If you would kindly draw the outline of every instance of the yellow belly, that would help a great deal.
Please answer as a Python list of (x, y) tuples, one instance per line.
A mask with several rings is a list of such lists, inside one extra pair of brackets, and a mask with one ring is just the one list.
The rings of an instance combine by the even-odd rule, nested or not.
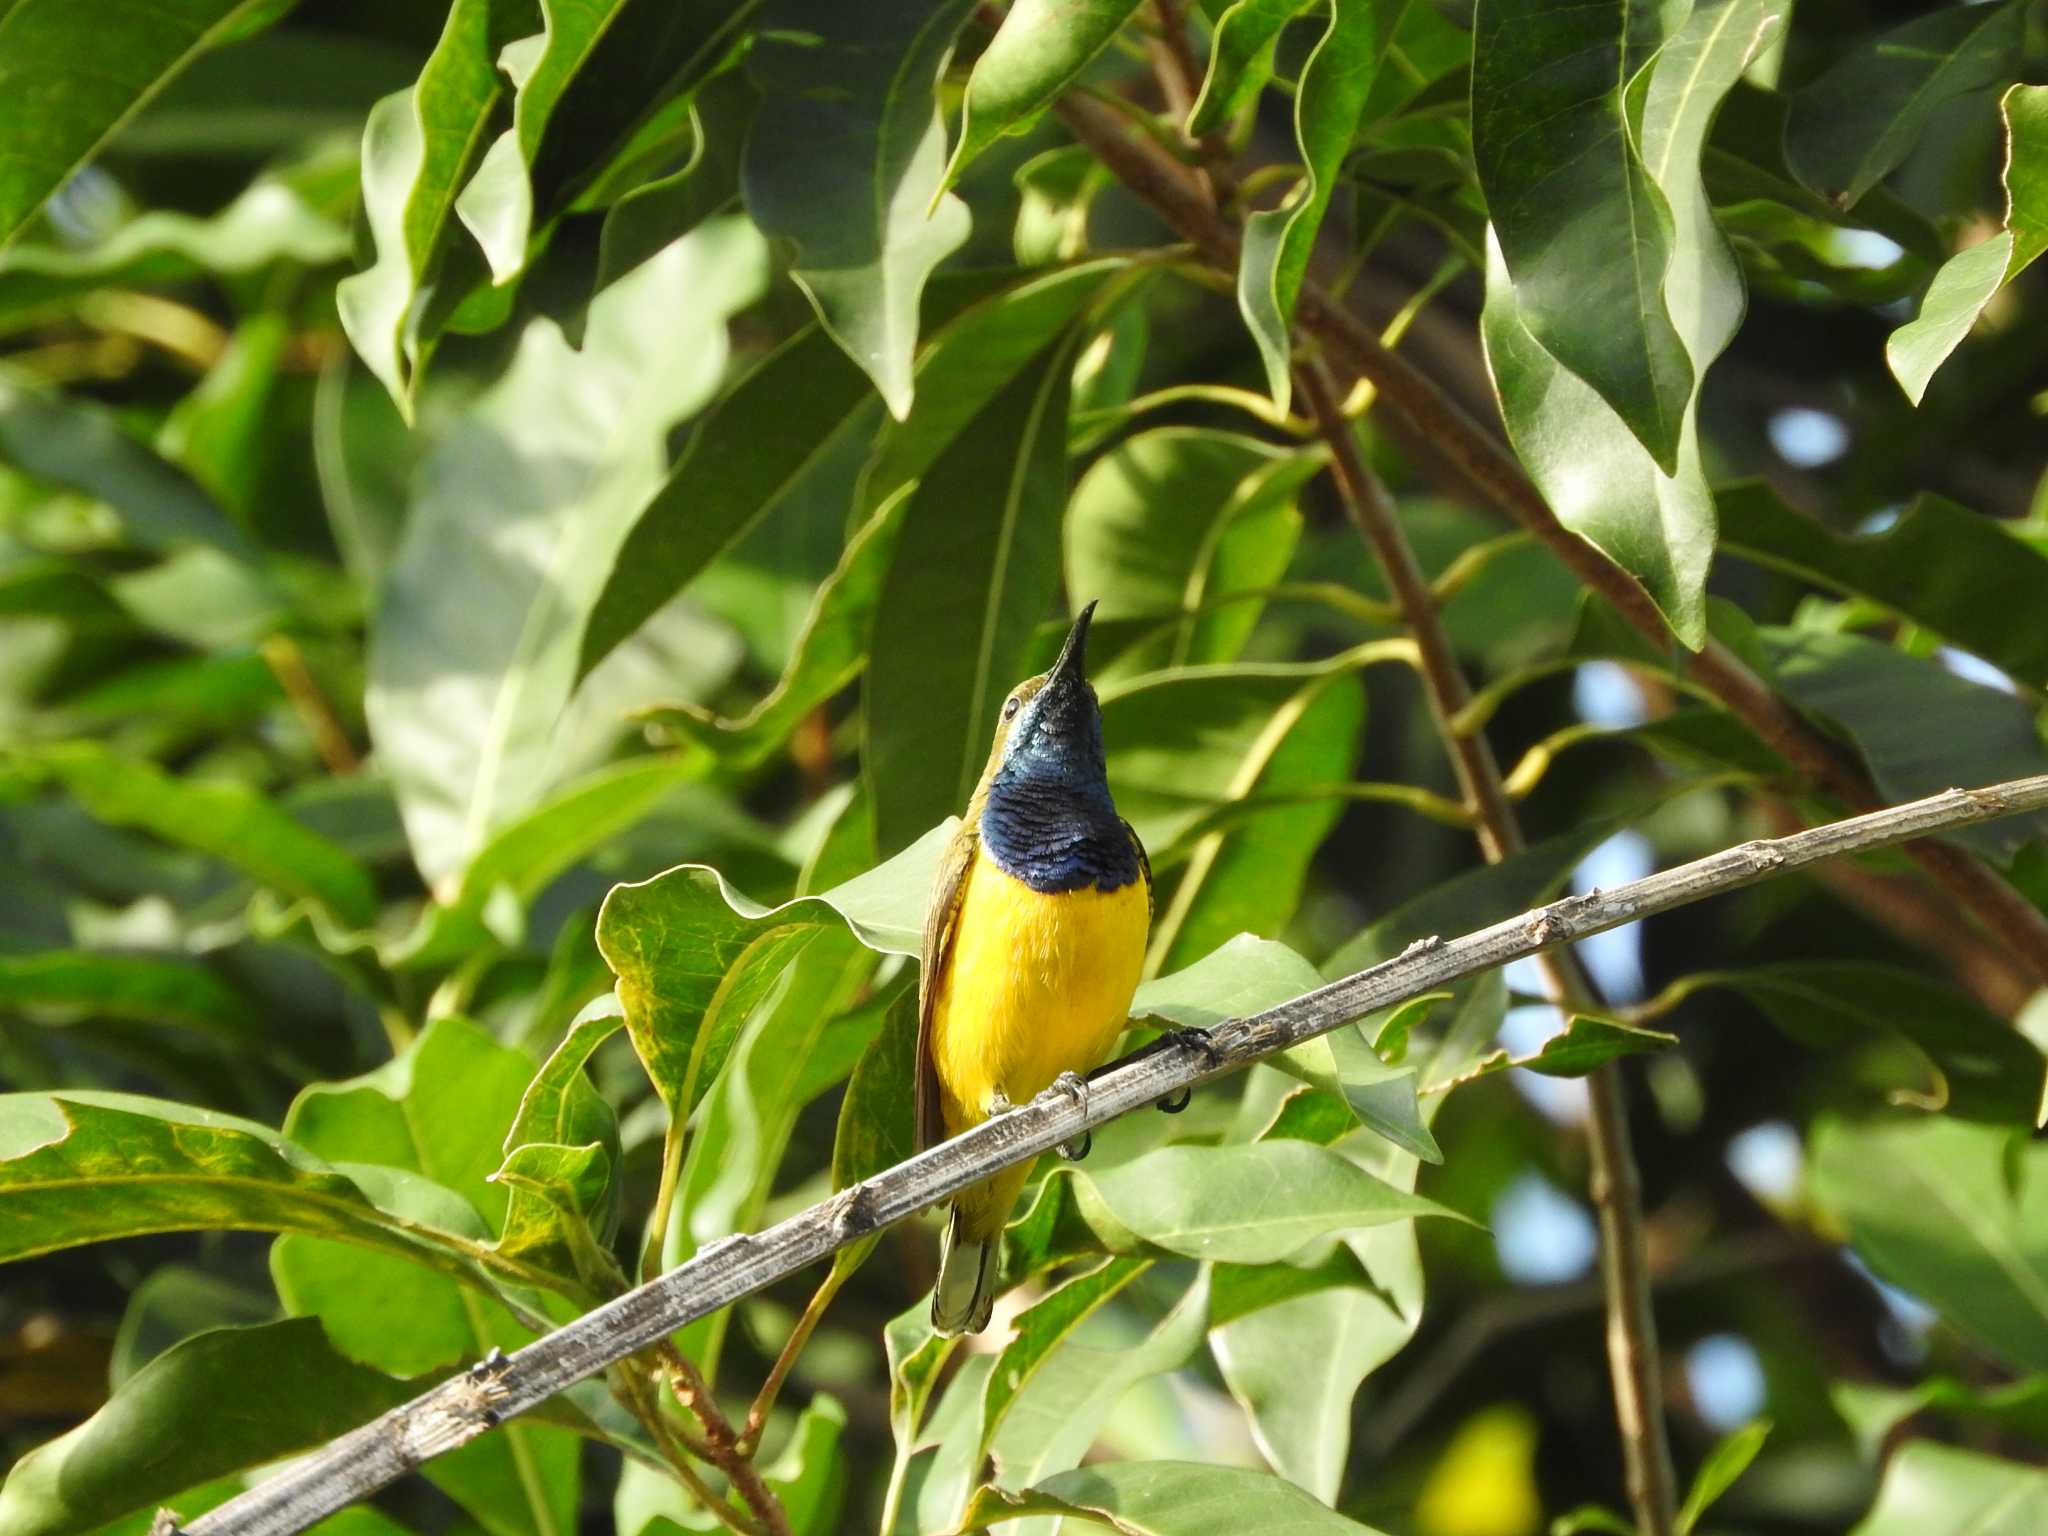
[(947, 1135), (954, 1135), (984, 1120), (997, 1094), (1019, 1106), (1047, 1087), (1063, 1071), (1083, 1072), (1104, 1061), (1125, 1023), (1142, 964), (1149, 922), (1148, 897), (1142, 882), (1105, 893), (1092, 887), (1060, 894), (1039, 893), (1007, 874), (980, 853), (965, 880), (948, 961), (934, 998), (931, 1045)]

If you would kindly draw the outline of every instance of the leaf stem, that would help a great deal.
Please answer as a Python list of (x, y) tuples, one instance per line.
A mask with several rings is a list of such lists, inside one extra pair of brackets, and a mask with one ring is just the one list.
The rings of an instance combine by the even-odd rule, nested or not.
[(751, 1458), (758, 1450), (763, 1429), (783, 1384), (801, 1352), (845, 1281), (853, 1272), (853, 1266), (835, 1263), (812, 1296), (788, 1337), (750, 1407), (737, 1443), (739, 1454)]

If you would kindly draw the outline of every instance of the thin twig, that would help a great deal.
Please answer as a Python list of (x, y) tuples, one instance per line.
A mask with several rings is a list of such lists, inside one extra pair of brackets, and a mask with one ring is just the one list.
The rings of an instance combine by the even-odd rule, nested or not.
[(1259, 1013), (1219, 1025), (1204, 1043), (1179, 1039), (1101, 1074), (1081, 1099), (1057, 1089), (767, 1228), (713, 1244), (665, 1275), (599, 1307), (476, 1374), (459, 1375), (333, 1442), (190, 1523), (189, 1536), (282, 1536), (305, 1528), (612, 1364), (846, 1246), (1106, 1122), (1425, 992), (1584, 937), (1828, 859), (1936, 835), (1999, 817), (2048, 809), (2048, 774), (1972, 790), (1957, 790), (1780, 838), (1752, 841), (1609, 890), (1567, 897), (1452, 940), (1422, 939), (1395, 958)]
[(782, 1386), (795, 1362), (841, 1287), (854, 1271), (850, 1268), (835, 1264), (817, 1288), (784, 1344), (748, 1412), (738, 1443), (740, 1453), (751, 1458), (758, 1449), (764, 1427)]
[[(1313, 282), (1303, 285), (1296, 321), (1318, 339), (1332, 360), (1371, 382), (1389, 407), (1397, 433), (1425, 462), (1445, 465), (1471, 490), (1535, 534), (1584, 585), (1607, 601), (1662, 652), (1676, 642), (1643, 587), (1591, 543), (1563, 527), (1508, 450), (1406, 359), (1387, 348), (1367, 325)], [(1230, 274), (1238, 267), (1238, 235), (1219, 215), (1197, 180), (1168, 153), (1126, 131), (1120, 116), (1095, 99), (1071, 91), (1054, 108), (1064, 123), (1132, 191), (1215, 266)], [(1722, 644), (1712, 640), (1683, 661), (1691, 676), (1763, 741), (1824, 791), (1855, 811), (1880, 804), (1868, 776), (1848, 754), (1804, 719)], [(2023, 958), (2031, 975), (2048, 985), (2048, 918), (1975, 857), (1943, 844), (1926, 842), (1907, 851), (1997, 939)]]
[(299, 645), (289, 636), (279, 631), (263, 641), (258, 652), (285, 695), (331, 774), (344, 777), (357, 771), (361, 763), (336, 712), (309, 669)]
[(703, 1439), (692, 1446), (693, 1452), (723, 1472), (769, 1536), (791, 1536), (787, 1516), (775, 1495), (768, 1490), (746, 1454), (740, 1450), (739, 1439), (697, 1367), (668, 1339), (659, 1343), (656, 1355), (669, 1378), (671, 1389), (680, 1404), (696, 1416), (704, 1431)]
[(693, 1449), (685, 1438), (664, 1420), (659, 1403), (647, 1392), (647, 1380), (633, 1369), (630, 1362), (621, 1362), (618, 1371), (624, 1382), (619, 1398), (655, 1441), (667, 1465), (704, 1508), (740, 1536), (765, 1536), (762, 1528), (718, 1495), (696, 1470), (690, 1459)]
[[(1638, 1525), (1649, 1536), (1669, 1536), (1674, 1529), (1676, 1494), (1661, 1396), (1661, 1367), (1651, 1300), (1638, 1175), (1629, 1139), (1620, 1069), (1610, 1062), (1590, 1075), (1591, 1196), (1599, 1217), (1611, 1378), (1624, 1449), (1626, 1482)], [(1333, 473), (1349, 516), (1374, 554), (1416, 644), (1432, 718), (1455, 769), (1483, 856), (1493, 864), (1523, 849), (1524, 836), (1484, 730), (1459, 728), (1471, 702), (1470, 685), (1459, 665), (1432, 589), (1411, 548), (1385, 487), (1365, 462), (1353, 430), (1317, 363), (1297, 368), (1300, 387), (1330, 446)], [(1544, 968), (1557, 1002), (1569, 1011), (1599, 1011), (1603, 1000), (1568, 948), (1546, 955)]]

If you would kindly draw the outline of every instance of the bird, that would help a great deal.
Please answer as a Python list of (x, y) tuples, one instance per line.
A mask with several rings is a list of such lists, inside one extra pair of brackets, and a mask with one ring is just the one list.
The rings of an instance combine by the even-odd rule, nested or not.
[[(921, 1149), (969, 1129), (1057, 1084), (1085, 1096), (1081, 1075), (1104, 1062), (1124, 1027), (1144, 961), (1152, 913), (1152, 876), (1144, 844), (1116, 809), (1107, 779), (1100, 706), (1086, 675), (1086, 648), (1094, 601), (1081, 608), (1050, 671), (1017, 684), (1001, 705), (988, 761), (936, 871), (923, 927), (915, 1104), (917, 1143)], [(1004, 1227), (1031, 1168), (1022, 1162), (955, 1196), (944, 1235), (930, 1315), (934, 1330), (946, 1335), (981, 1332), (991, 1317)]]

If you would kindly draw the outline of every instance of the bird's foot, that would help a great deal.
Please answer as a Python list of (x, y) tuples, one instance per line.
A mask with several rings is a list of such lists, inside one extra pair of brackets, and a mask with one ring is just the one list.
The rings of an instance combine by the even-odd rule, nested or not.
[(996, 1088), (991, 1093), (986, 1105), (986, 1116), (991, 1119), (1011, 1112), (1014, 1107), (1004, 1092)]
[[(1068, 1096), (1084, 1114), (1088, 1103), (1088, 1088), (1086, 1080), (1073, 1071), (1059, 1073), (1051, 1088)], [(1085, 1131), (1077, 1138), (1060, 1144), (1056, 1149), (1060, 1157), (1068, 1161), (1079, 1161), (1087, 1156), (1092, 1147), (1092, 1131)]]
[[(1202, 1054), (1212, 1068), (1222, 1063), (1221, 1053), (1206, 1030), (1195, 1027), (1180, 1027), (1168, 1031), (1155, 1043), (1160, 1049), (1172, 1044), (1190, 1047)], [(1162, 1113), (1177, 1114), (1186, 1109), (1191, 1101), (1192, 1086), (1184, 1086), (1178, 1092), (1157, 1101), (1157, 1107)]]

